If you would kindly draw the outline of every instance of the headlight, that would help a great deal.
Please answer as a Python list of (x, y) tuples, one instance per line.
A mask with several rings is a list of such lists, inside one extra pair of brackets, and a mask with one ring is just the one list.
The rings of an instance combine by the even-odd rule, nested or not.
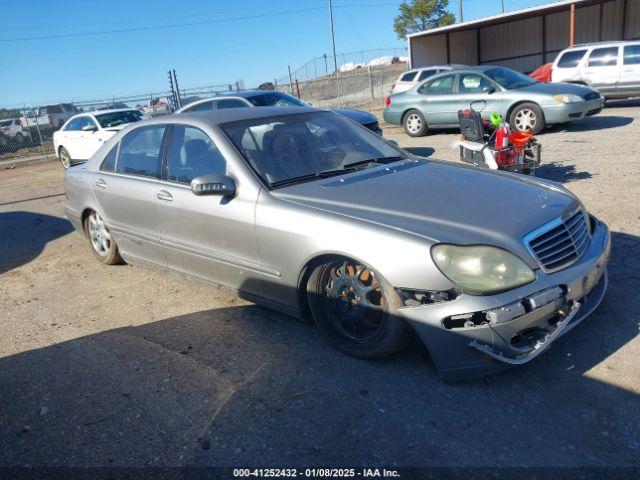
[(522, 260), (505, 250), (490, 246), (461, 246), (445, 244), (437, 244), (431, 248), (431, 254), (435, 263), (442, 273), (459, 286), (463, 292), (476, 295), (496, 293), (512, 289), (533, 282), (536, 278), (535, 273)]
[(573, 94), (563, 94), (559, 95), (555, 95), (553, 98), (558, 102), (561, 103), (570, 103), (579, 102), (583, 100), (580, 96)]

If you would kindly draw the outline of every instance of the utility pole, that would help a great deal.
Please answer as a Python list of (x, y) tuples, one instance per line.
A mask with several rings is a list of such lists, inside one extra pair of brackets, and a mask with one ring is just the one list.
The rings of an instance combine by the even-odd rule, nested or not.
[(501, 10), (503, 14), (505, 11), (504, 4), (504, 0), (501, 0)]
[(337, 76), (338, 67), (337, 69), (337, 61), (335, 41), (334, 26), (333, 17), (332, 0), (328, 0), (329, 5), (330, 21), (331, 34), (332, 38), (332, 42), (334, 62), (334, 72)]
[(463, 21), (463, 11), (462, 0), (459, 0), (459, 22), (457, 23), (462, 23)]

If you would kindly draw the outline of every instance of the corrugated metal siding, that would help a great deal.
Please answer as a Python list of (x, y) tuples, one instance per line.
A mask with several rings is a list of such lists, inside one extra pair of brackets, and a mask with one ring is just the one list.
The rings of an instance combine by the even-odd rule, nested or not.
[(575, 14), (575, 44), (597, 42), (599, 38), (599, 16), (600, 8), (598, 4), (590, 7), (577, 8)]
[(628, 8), (626, 21), (625, 34), (625, 38), (628, 39), (640, 38), (640, 0), (628, 0)]
[(546, 16), (546, 47), (547, 51), (561, 50), (565, 48), (569, 45), (569, 30), (570, 16), (568, 11), (551, 14)]
[(454, 63), (470, 65), (476, 65), (479, 63), (477, 57), (477, 35), (476, 30), (468, 30), (450, 34), (450, 47), (451, 63)]
[(530, 54), (542, 51), (542, 17), (536, 17), (482, 28), (480, 32), (481, 40), (481, 59), (482, 63), (492, 63), (493, 60)]
[(542, 54), (534, 55), (533, 56), (523, 57), (501, 61), (497, 61), (485, 62), (485, 64), (498, 65), (506, 67), (522, 72), (526, 73), (530, 73), (542, 65), (543, 63)]
[(621, 39), (622, 13), (623, 4), (622, 0), (617, 0), (611, 2), (605, 3), (603, 8), (602, 41), (617, 40)]
[(412, 40), (411, 45), (411, 64), (413, 68), (424, 66), (447, 63), (446, 44), (446, 38), (444, 34), (425, 37), (419, 37)]

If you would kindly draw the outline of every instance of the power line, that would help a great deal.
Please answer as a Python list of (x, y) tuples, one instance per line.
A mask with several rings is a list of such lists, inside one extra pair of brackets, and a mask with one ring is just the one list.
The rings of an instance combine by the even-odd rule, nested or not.
[[(308, 12), (312, 11), (323, 10), (327, 7), (311, 7), (309, 8), (299, 9), (267, 13), (262, 14), (221, 19), (215, 19), (185, 23), (126, 28), (88, 32), (82, 32), (59, 34), (55, 34), (27, 37), (0, 39), (0, 42), (6, 43), (10, 42), (44, 40), (90, 36), (155, 30), (177, 28), (235, 21), (239, 21), (253, 19)], [(396, 3), (378, 3), (374, 4), (352, 4), (334, 5), (334, 8), (369, 7), (392, 6), (399, 5)]]

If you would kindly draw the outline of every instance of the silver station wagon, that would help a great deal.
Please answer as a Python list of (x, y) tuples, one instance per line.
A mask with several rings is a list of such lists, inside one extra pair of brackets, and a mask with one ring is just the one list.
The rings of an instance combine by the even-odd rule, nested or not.
[(312, 318), (326, 338), (339, 350), (362, 358), (379, 358), (400, 350), (414, 331), (424, 343), (441, 375), (454, 381), (529, 362), (591, 313), (604, 297), (610, 244), (608, 227), (588, 213), (576, 197), (557, 183), (416, 157), (341, 115), (310, 108), (234, 109), (157, 118), (132, 124), (109, 140), (87, 163), (66, 170), (67, 217), (86, 238), (96, 258), (106, 264), (127, 262), (167, 268), (200, 279), (228, 286), (247, 299), (296, 317)]

